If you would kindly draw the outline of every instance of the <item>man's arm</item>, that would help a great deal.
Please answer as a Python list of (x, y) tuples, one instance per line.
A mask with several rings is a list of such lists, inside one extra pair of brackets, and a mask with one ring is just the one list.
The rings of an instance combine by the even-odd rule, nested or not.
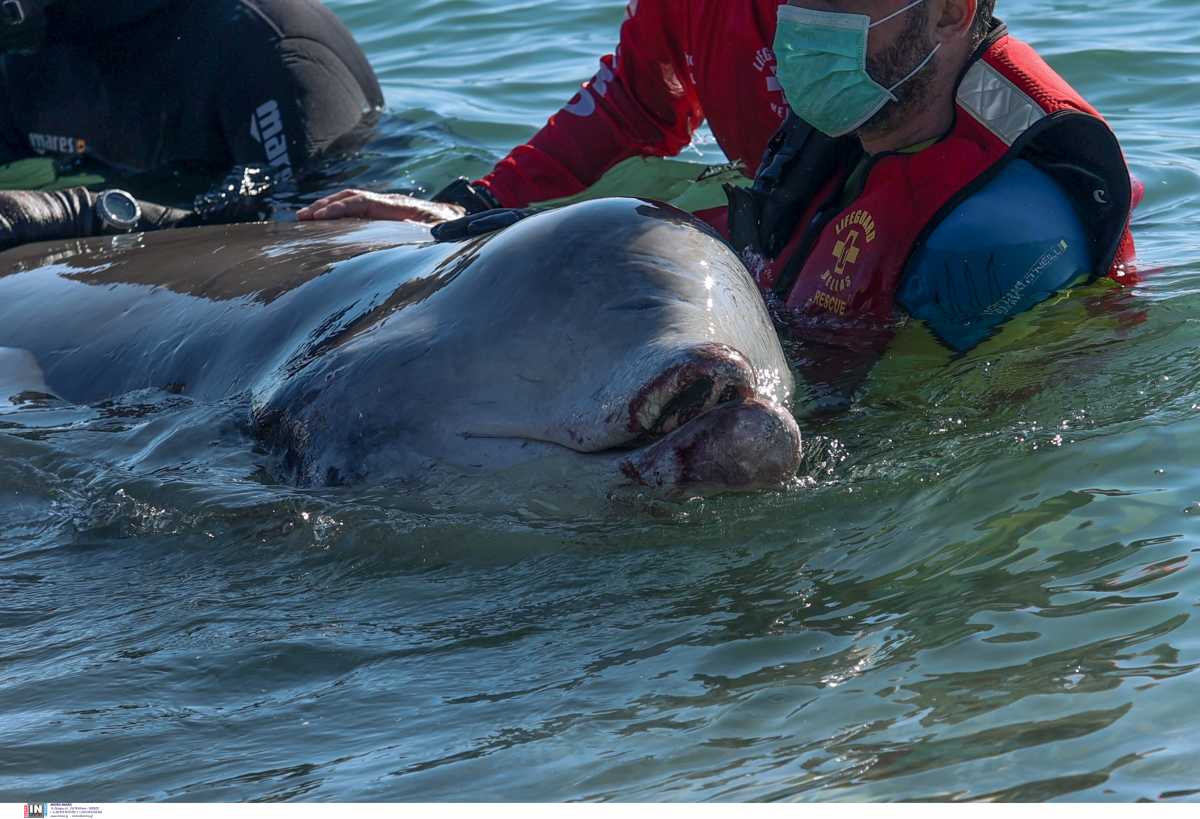
[(616, 55), (605, 56), (595, 77), (526, 144), (516, 148), (479, 182), (505, 207), (523, 207), (533, 203), (573, 195), (586, 189), (617, 163), (632, 156), (673, 156), (690, 143), (693, 133), (703, 120), (703, 112), (687, 66), (684, 46), (678, 39), (686, 27), (690, 4), (671, 0), (642, 0), (630, 3)]
[(915, 254), (901, 284), (897, 301), (911, 316), (923, 320), (944, 343), (960, 353), (990, 337), (1002, 323), (1076, 283), (1095, 275), (1091, 249), (1081, 220), (1064, 191), (1050, 176), (1024, 160), (1015, 160), (982, 189), (949, 214)]
[(677, 33), (685, 29), (690, 6), (678, 0), (642, 0), (631, 3), (621, 31), (617, 54), (603, 57), (598, 74), (526, 144), (516, 148), (486, 177), (473, 183), (478, 192), (471, 199), (487, 198), (495, 201), (479, 204), (454, 198), (430, 202), (409, 196), (348, 190), (319, 200), (296, 214), (301, 220), (351, 218), (411, 220), (435, 224), (496, 205), (512, 208), (577, 194), (595, 182), (611, 167), (630, 156), (673, 156), (688, 144), (704, 117)]
[(0, 251), (26, 243), (45, 240), (80, 237), (93, 235), (97, 221), (94, 217), (94, 196), (83, 187), (48, 193), (29, 191), (0, 191)]

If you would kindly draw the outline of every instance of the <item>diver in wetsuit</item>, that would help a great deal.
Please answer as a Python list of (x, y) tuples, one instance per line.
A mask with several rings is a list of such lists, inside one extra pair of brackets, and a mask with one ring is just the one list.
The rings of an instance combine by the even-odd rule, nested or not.
[(199, 174), (215, 183), (238, 169), (198, 201), (199, 211), (169, 208), (117, 193), (102, 198), (82, 187), (50, 193), (30, 191), (0, 192), (0, 250), (23, 242), (261, 217), (266, 183), (284, 187), (322, 155), (348, 150), (362, 142), (384, 99), (366, 56), (331, 11), (312, 0), (0, 0), (0, 164), (37, 156), (84, 160), (127, 175)]

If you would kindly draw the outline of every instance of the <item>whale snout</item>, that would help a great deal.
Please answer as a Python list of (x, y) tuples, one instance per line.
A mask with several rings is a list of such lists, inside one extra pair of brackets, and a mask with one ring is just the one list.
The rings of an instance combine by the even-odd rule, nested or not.
[(627, 435), (632, 439), (628, 454), (620, 462), (621, 473), (633, 484), (671, 493), (678, 491), (742, 491), (781, 486), (795, 476), (801, 462), (801, 433), (789, 409), (772, 397), (778, 394), (775, 383), (759, 384), (760, 380), (771, 381), (771, 374), (762, 378), (748, 358), (738, 350), (725, 344), (705, 343), (682, 350), (660, 373), (648, 380), (629, 402)]
[(672, 433), (636, 453), (621, 463), (621, 471), (633, 484), (670, 490), (708, 489), (740, 491), (781, 486), (794, 477), (800, 465), (802, 444), (800, 430), (790, 411), (779, 405), (756, 397), (722, 403), (687, 422)]
[(755, 394), (757, 383), (755, 372), (749, 361), (737, 350), (721, 344), (703, 344), (692, 348), (641, 389), (629, 403), (628, 432), (644, 440), (657, 438), (671, 433), (719, 404), (748, 399)]

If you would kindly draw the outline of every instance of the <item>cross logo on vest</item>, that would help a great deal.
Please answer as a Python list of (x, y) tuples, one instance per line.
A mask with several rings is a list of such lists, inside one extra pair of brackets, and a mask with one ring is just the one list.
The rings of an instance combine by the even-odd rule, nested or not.
[(876, 230), (873, 218), (868, 211), (860, 209), (852, 212), (840, 219), (835, 227), (836, 242), (833, 249), (834, 266), (824, 272), (821, 279), (827, 289), (832, 293), (840, 293), (850, 286), (853, 276), (848, 269), (857, 263), (864, 248), (876, 239)]
[(848, 280), (844, 279), (846, 266), (856, 264), (861, 248), (856, 244), (860, 234), (858, 230), (851, 230), (846, 238), (837, 240), (833, 253), (837, 263), (832, 272), (834, 276), (838, 277), (836, 281), (831, 281), (828, 272), (826, 276), (826, 282), (834, 289), (841, 290), (848, 284)]

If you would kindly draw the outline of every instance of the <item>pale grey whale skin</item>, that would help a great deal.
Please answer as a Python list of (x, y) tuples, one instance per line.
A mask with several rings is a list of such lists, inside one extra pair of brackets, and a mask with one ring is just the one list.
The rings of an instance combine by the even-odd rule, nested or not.
[(414, 481), (439, 468), (479, 475), (554, 460), (560, 473), (605, 487), (628, 485), (675, 490), (741, 490), (786, 484), (800, 464), (800, 434), (790, 410), (793, 381), (776, 334), (752, 280), (733, 252), (704, 225), (668, 206), (614, 198), (535, 215), (499, 233), (458, 244), (433, 244), (426, 229), (412, 224), (353, 222), (241, 225), (31, 246), (0, 254), (0, 393), (0, 403), (43, 392), (83, 405), (144, 388), (165, 388), (200, 401), (248, 400), (248, 430), (264, 444), (275, 476), (303, 486), (393, 480)]

